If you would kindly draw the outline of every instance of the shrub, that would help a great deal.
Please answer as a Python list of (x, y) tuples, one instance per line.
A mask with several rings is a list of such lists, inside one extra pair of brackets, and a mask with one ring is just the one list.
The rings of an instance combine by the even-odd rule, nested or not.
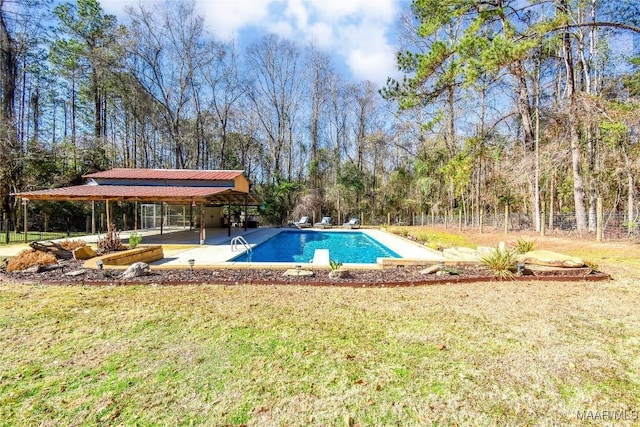
[(501, 248), (495, 248), (495, 249), (482, 257), (480, 263), (491, 271), (495, 277), (504, 278), (511, 278), (515, 275), (512, 270), (516, 262), (516, 254), (514, 251), (499, 249)]
[(133, 249), (141, 243), (143, 239), (143, 236), (134, 231), (130, 235), (128, 241), (129, 246)]
[(72, 251), (80, 247), (84, 247), (88, 244), (86, 242), (79, 240), (71, 240), (65, 239), (64, 241), (60, 242), (60, 246), (67, 250)]
[(331, 270), (334, 271), (339, 270), (342, 265), (342, 263), (334, 260), (332, 259), (331, 258), (329, 262)]
[(122, 244), (121, 240), (119, 236), (119, 231), (115, 229), (115, 224), (110, 224), (107, 232), (104, 238), (98, 240), (97, 245), (98, 251), (97, 249), (98, 254), (104, 254), (120, 250), (122, 248)]
[(429, 243), (430, 238), (429, 234), (426, 232), (420, 232), (416, 234), (416, 237), (417, 241), (423, 244), (426, 244), (428, 241)]
[(595, 272), (599, 272), (599, 265), (593, 261), (585, 260), (584, 262), (585, 266), (591, 268), (592, 271)]
[(6, 269), (7, 272), (18, 271), (24, 270), (30, 267), (37, 265), (43, 266), (57, 263), (57, 259), (53, 254), (45, 252), (27, 249), (22, 251), (8, 262)]
[(535, 250), (535, 241), (531, 240), (527, 238), (517, 238), (516, 240), (511, 242), (511, 246), (516, 254), (523, 254)]

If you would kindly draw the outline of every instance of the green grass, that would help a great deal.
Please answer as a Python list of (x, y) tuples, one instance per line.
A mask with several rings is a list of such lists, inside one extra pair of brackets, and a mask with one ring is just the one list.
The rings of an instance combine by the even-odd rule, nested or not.
[(0, 285), (0, 425), (235, 425), (342, 426), (349, 425), (527, 425), (576, 423), (576, 411), (640, 409), (640, 366), (638, 362), (640, 319), (636, 304), (640, 288), (633, 280), (617, 283), (498, 283), (393, 289), (314, 288), (293, 286), (247, 286), (109, 287)]
[(450, 232), (440, 230), (430, 227), (409, 226), (403, 227), (393, 226), (388, 229), (389, 232), (406, 237), (410, 237), (434, 249), (439, 249), (457, 246), (474, 246), (465, 235), (457, 234), (454, 231)]
[[(28, 242), (59, 239), (68, 237), (71, 238), (79, 236), (83, 236), (87, 233), (72, 232), (68, 236), (66, 232), (50, 232), (28, 231), (27, 236)], [(9, 240), (7, 243), (7, 234), (3, 232), (0, 235), (0, 244), (15, 243), (24, 243), (24, 233), (10, 232), (9, 235)]]

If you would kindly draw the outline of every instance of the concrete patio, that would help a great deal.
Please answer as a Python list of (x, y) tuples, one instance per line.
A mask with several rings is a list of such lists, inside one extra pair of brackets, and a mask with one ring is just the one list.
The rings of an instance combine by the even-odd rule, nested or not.
[[(245, 251), (241, 244), (232, 251), (231, 241), (234, 237), (242, 236), (251, 247), (258, 245), (286, 228), (263, 228), (245, 229), (233, 227), (231, 231), (231, 237), (227, 228), (210, 228), (205, 230), (204, 244), (200, 245), (200, 230), (176, 229), (163, 230), (161, 235), (159, 229), (141, 230), (134, 231), (143, 236), (142, 245), (162, 245), (164, 253), (164, 259), (150, 264), (156, 268), (184, 268), (189, 266), (189, 260), (193, 260), (194, 266), (201, 268), (206, 266), (255, 268), (268, 266), (264, 263), (237, 263), (229, 260)], [(365, 233), (401, 256), (403, 260), (398, 260), (393, 264), (408, 264), (412, 261), (429, 262), (454, 262), (450, 256), (445, 257), (442, 253), (387, 232), (375, 229), (360, 229)], [(0, 246), (0, 257), (9, 257), (14, 256), (23, 249), (28, 248), (26, 244)], [(105, 234), (75, 237), (73, 240), (82, 240), (94, 246)], [(119, 236), (125, 244), (133, 231), (122, 231)], [(267, 265), (286, 268), (293, 267), (295, 263), (271, 263)], [(352, 264), (344, 263), (350, 267), (371, 268), (371, 264)]]

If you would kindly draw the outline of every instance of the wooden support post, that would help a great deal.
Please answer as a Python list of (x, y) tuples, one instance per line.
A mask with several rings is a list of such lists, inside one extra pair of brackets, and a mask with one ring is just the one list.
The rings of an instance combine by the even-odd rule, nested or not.
[(231, 236), (231, 201), (229, 197), (228, 202), (228, 236)]
[(28, 243), (28, 235), (27, 214), (27, 207), (28, 199), (22, 199), (23, 209), (23, 223), (24, 239), (24, 243)]
[(195, 206), (195, 201), (192, 201), (191, 206), (190, 204), (189, 220), (190, 226), (190, 230), (193, 230), (194, 228), (193, 215), (193, 210)]
[(479, 212), (479, 233), (482, 234), (483, 232), (483, 217), (484, 209), (480, 209)]
[(248, 194), (245, 194), (244, 197), (244, 230), (246, 233), (247, 229), (247, 225), (248, 211)]
[(106, 218), (106, 223), (107, 221), (106, 227), (108, 231), (109, 229), (111, 224), (111, 220), (110, 205), (109, 200), (106, 200), (105, 202)]
[(138, 228), (138, 202), (134, 202), (134, 230), (137, 230)]
[(163, 235), (164, 223), (164, 202), (161, 202), (160, 205), (160, 220), (161, 218), (160, 227), (160, 235)]
[(205, 231), (204, 210), (204, 206), (202, 203), (200, 206), (200, 245), (203, 245), (206, 239)]
[(462, 211), (460, 210), (458, 214), (458, 228), (459, 232), (462, 232)]
[(96, 228), (95, 209), (95, 202), (93, 199), (91, 202), (91, 234), (95, 235), (96, 233)]

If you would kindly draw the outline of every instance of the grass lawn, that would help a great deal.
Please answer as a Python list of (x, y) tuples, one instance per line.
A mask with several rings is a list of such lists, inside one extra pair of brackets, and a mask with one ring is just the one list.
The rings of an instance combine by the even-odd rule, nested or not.
[[(392, 289), (315, 288), (292, 286), (196, 286), (74, 287), (0, 284), (0, 425), (195, 425), (336, 426), (363, 425), (604, 425), (602, 415), (624, 417), (614, 425), (640, 424), (640, 270), (628, 244), (626, 257), (611, 282), (527, 283), (487, 283)], [(616, 248), (603, 245), (591, 255), (606, 263), (615, 258)], [(575, 250), (589, 251), (583, 244), (576, 243)]]

